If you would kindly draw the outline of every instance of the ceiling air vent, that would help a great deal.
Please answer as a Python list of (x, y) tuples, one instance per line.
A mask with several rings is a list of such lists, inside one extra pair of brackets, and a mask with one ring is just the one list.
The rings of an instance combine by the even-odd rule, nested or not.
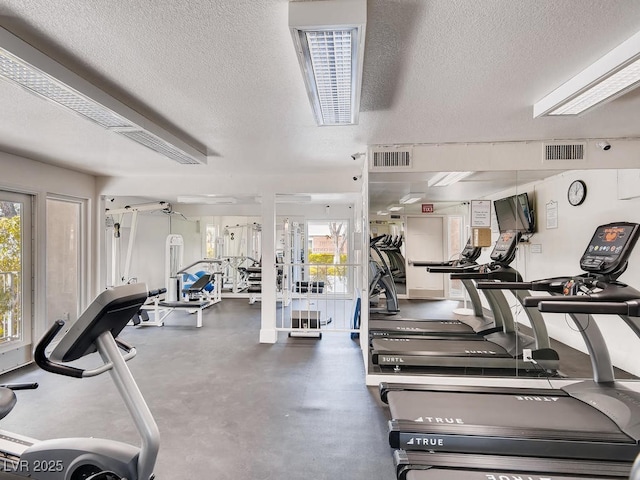
[(374, 149), (371, 156), (372, 160), (371, 166), (371, 170), (383, 170), (387, 171), (397, 169), (404, 170), (412, 168), (412, 151), (409, 149), (399, 149), (394, 148), (390, 149)]
[(567, 160), (585, 160), (585, 143), (574, 143), (572, 144), (544, 144), (544, 161)]

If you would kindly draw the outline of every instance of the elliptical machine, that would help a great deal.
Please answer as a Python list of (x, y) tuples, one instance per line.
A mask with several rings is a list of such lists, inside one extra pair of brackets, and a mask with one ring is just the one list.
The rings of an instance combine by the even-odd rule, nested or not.
[[(146, 284), (128, 284), (103, 291), (73, 324), (65, 328), (65, 323), (59, 319), (42, 338), (35, 349), (34, 359), (39, 366), (49, 372), (77, 378), (87, 378), (109, 372), (134, 421), (142, 439), (142, 444), (140, 448), (117, 441), (93, 438), (73, 438), (45, 440), (41, 441), (0, 430), (0, 478), (18, 479), (26, 477), (38, 480), (153, 480), (153, 470), (159, 448), (159, 431), (150, 411), (126, 363), (137, 354), (135, 348), (116, 338), (120, 332), (150, 296), (158, 295), (161, 291), (148, 292)], [(104, 364), (88, 371), (65, 364), (97, 351)], [(9, 388), (0, 387), (0, 418), (6, 417), (16, 403), (15, 393)], [(49, 355), (45, 352), (64, 327), (59, 341)]]

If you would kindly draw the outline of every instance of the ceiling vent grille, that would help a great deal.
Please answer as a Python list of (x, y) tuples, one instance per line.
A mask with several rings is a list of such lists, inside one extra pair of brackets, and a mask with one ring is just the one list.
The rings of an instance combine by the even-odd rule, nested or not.
[(397, 169), (404, 170), (412, 168), (412, 151), (407, 149), (402, 150), (394, 148), (393, 150), (374, 150), (371, 155), (372, 161), (371, 166), (371, 170), (386, 170)]
[(544, 144), (544, 161), (569, 160), (585, 160), (585, 143), (575, 143), (573, 144)]

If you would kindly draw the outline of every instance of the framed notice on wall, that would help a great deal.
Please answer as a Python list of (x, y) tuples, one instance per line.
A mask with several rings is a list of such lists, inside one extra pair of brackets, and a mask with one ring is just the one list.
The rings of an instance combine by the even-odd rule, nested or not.
[(558, 203), (552, 200), (545, 205), (546, 213), (546, 229), (553, 229), (558, 228)]
[(491, 228), (491, 200), (471, 200), (471, 228)]

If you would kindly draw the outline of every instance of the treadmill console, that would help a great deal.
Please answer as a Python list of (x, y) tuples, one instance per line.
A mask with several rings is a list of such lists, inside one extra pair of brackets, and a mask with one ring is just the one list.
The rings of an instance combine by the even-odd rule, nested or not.
[(494, 261), (503, 264), (510, 264), (515, 258), (518, 243), (521, 237), (521, 232), (512, 230), (501, 233), (495, 245), (490, 257)]
[(634, 223), (620, 222), (598, 226), (588, 246), (580, 260), (580, 266), (584, 271), (602, 274), (607, 274), (621, 270), (624, 271), (629, 256), (638, 239), (640, 231), (640, 225)]
[(469, 262), (473, 262), (478, 259), (482, 251), (481, 247), (476, 247), (472, 246), (470, 238), (466, 244), (460, 255), (464, 259)]

